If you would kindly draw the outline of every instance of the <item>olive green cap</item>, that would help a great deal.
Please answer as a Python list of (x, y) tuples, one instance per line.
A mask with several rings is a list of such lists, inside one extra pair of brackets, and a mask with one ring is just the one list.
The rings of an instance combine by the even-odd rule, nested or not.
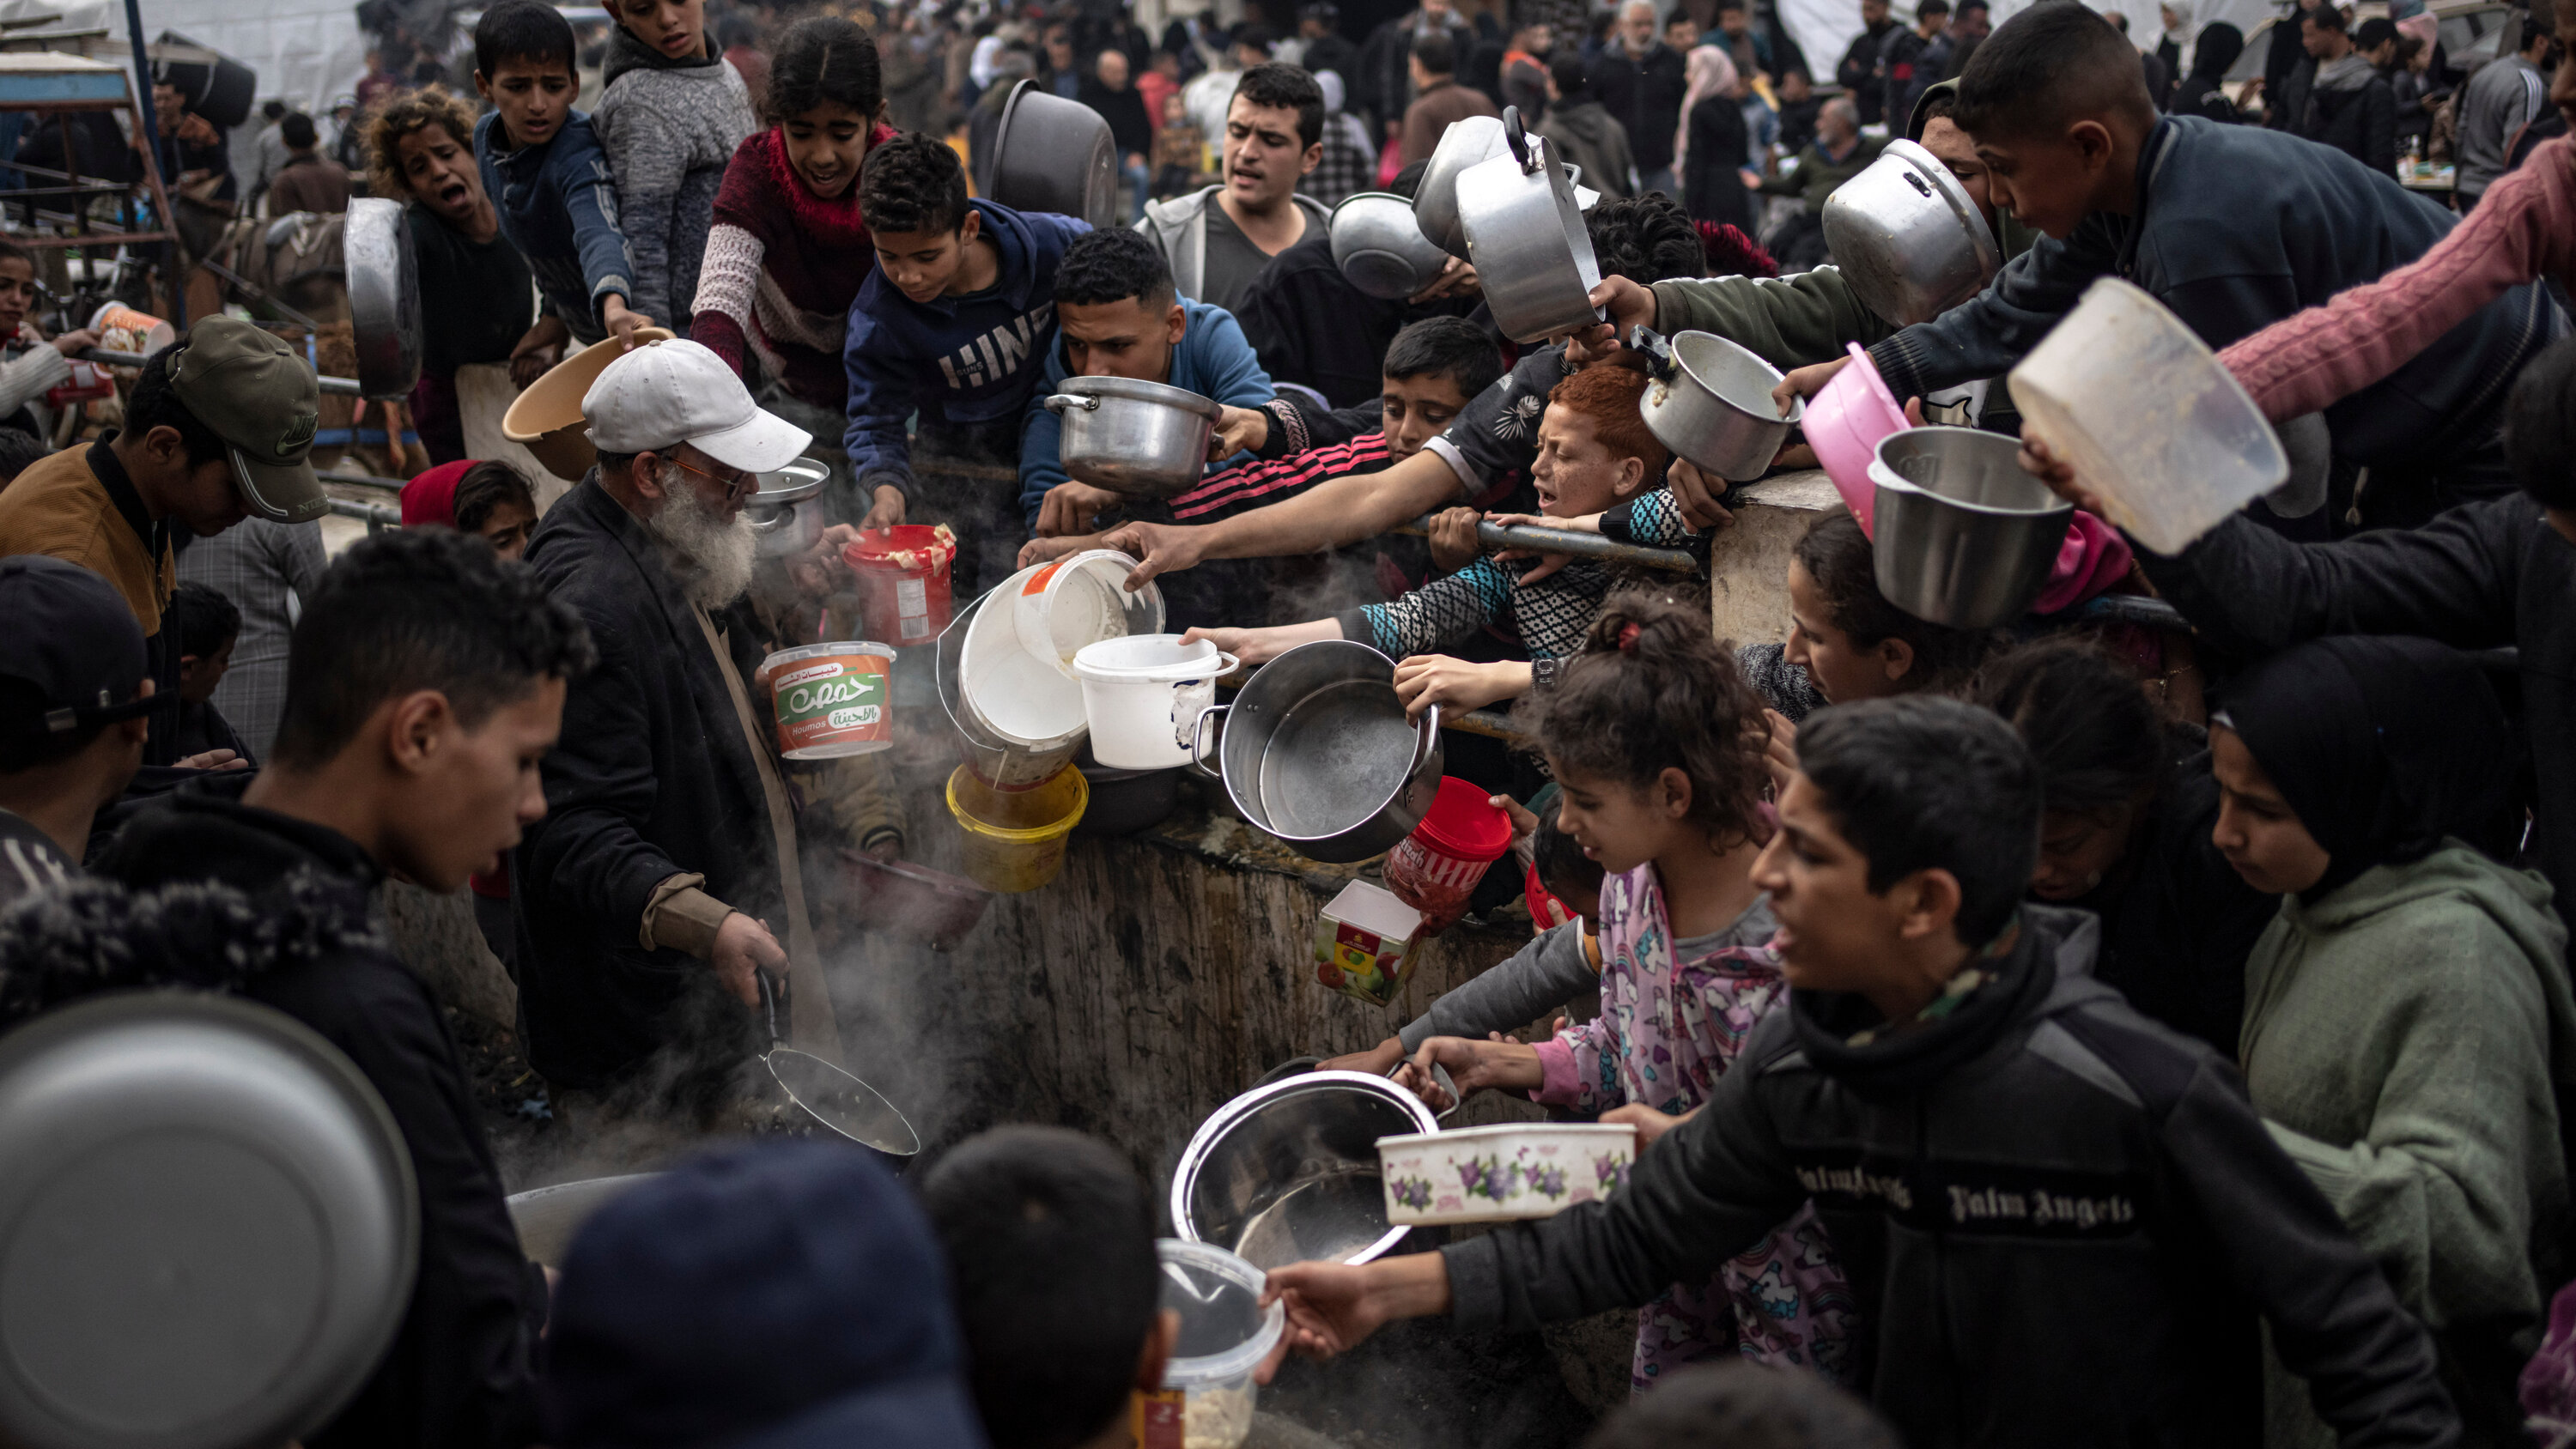
[(237, 486), (253, 514), (281, 522), (302, 522), (326, 513), (329, 504), (308, 458), (319, 420), (319, 382), (314, 370), (285, 341), (248, 322), (217, 315), (196, 324), (181, 343), (170, 374), (173, 392), (189, 412), (227, 442)]

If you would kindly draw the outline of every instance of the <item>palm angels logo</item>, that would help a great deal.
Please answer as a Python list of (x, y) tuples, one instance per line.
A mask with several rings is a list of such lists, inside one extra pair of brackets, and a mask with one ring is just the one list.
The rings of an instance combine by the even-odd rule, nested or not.
[(939, 365), (951, 390), (976, 389), (1016, 371), (1042, 341), (1052, 325), (1053, 302), (1049, 299), (1010, 322), (993, 329), (939, 360)]

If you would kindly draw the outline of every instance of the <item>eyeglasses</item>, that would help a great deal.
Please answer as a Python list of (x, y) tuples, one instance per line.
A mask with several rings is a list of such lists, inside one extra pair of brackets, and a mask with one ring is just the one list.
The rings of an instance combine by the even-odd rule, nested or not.
[(662, 459), (672, 466), (723, 485), (729, 497), (734, 494), (756, 492), (758, 487), (757, 475), (734, 469), (731, 477), (717, 475), (688, 465), (674, 455), (664, 454)]

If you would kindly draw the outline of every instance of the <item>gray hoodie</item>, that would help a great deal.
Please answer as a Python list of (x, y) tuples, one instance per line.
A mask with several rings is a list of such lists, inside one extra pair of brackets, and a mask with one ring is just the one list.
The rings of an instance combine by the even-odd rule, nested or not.
[(717, 192), (727, 165), (740, 142), (757, 128), (745, 85), (730, 63), (720, 60), (675, 64), (650, 53), (621, 27), (612, 36), (604, 93), (591, 122), (610, 164), (617, 191), (619, 218), (633, 257), (634, 289), (629, 305), (683, 336), (695, 312), (699, 275)]

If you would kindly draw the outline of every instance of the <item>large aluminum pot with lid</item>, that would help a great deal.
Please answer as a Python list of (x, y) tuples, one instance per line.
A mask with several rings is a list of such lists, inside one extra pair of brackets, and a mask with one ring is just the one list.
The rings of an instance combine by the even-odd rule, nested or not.
[(1070, 477), (1127, 497), (1161, 500), (1187, 490), (1202, 478), (1220, 408), (1216, 402), (1195, 393), (1155, 382), (1100, 376), (1065, 378), (1057, 394), (1044, 398), (1043, 405), (1062, 419), (1058, 459)]
[(1503, 121), (1507, 153), (1475, 164), (1457, 182), (1458, 210), (1484, 297), (1498, 327), (1515, 342), (1532, 343), (1593, 324), (1601, 317), (1588, 296), (1601, 277), (1578, 198), (1549, 139), (1526, 134), (1516, 108), (1506, 108)]
[(1649, 359), (1652, 379), (1641, 404), (1641, 414), (1658, 440), (1700, 469), (1739, 483), (1762, 477), (1804, 415), (1804, 400), (1794, 402), (1786, 416), (1776, 412), (1771, 393), (1784, 376), (1755, 354), (1733, 342), (1704, 331), (1684, 331), (1667, 341), (1642, 325), (1632, 332), (1632, 346)]
[(1337, 268), (1355, 288), (1379, 300), (1404, 300), (1436, 282), (1449, 256), (1417, 226), (1411, 203), (1391, 192), (1362, 192), (1351, 195), (1334, 208), (1329, 225), (1329, 243)]
[[(1311, 860), (1352, 863), (1389, 850), (1416, 828), (1436, 795), (1444, 760), (1436, 705), (1418, 721), (1408, 720), (1393, 687), (1393, 661), (1371, 647), (1346, 639), (1298, 645), (1265, 664), (1228, 704), (1201, 713), (1191, 740), (1192, 764), (1221, 778), (1230, 799), (1245, 819)], [(1220, 717), (1224, 723), (1217, 771), (1207, 771), (1205, 736)]]
[(1175, 1232), (1184, 1240), (1224, 1247), (1264, 1270), (1310, 1259), (1364, 1264), (1392, 1249), (1410, 1229), (1388, 1222), (1376, 1143), (1381, 1137), (1437, 1131), (1437, 1121), (1422, 1100), (1386, 1079), (1359, 1072), (1318, 1070), (1258, 1086), (1223, 1105), (1198, 1128), (1175, 1168), (1168, 1199)]
[(1984, 216), (1949, 169), (1916, 142), (1895, 140), (1867, 167), (1829, 195), (1822, 211), (1822, 228), (1833, 258), (1857, 298), (1870, 310), (1903, 326), (1928, 321), (1977, 295), (1998, 270), (2003, 257)]
[(828, 466), (817, 460), (799, 457), (770, 472), (759, 475), (760, 489), (743, 505), (744, 524), (758, 537), (761, 553), (789, 558), (809, 552), (820, 542), (827, 524), (825, 504), (820, 495), (828, 479)]
[(1051, 212), (1080, 218), (1098, 230), (1118, 225), (1116, 150), (1106, 120), (1088, 106), (1053, 94), (1033, 79), (1021, 81), (1007, 99), (995, 135), (989, 179), (991, 199), (1016, 210)]
[(408, 396), (419, 378), (422, 358), (422, 308), (414, 248), (401, 203), (381, 198), (354, 198), (348, 203), (342, 241), (358, 380), (364, 397), (389, 400)]

